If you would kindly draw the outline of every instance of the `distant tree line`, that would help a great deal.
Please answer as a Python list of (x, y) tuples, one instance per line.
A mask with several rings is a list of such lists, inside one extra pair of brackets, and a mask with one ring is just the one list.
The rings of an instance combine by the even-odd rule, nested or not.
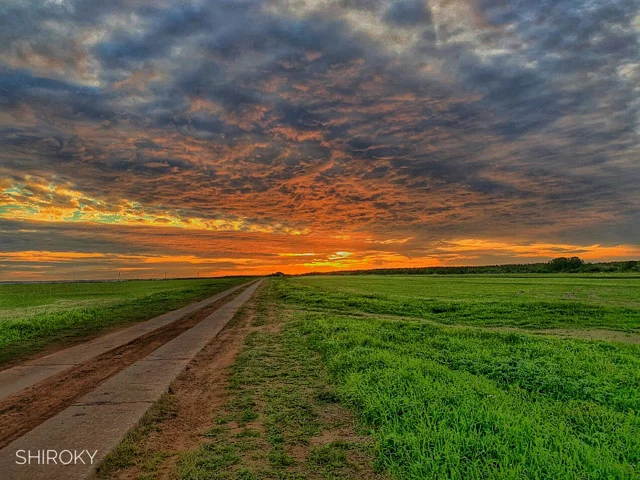
[[(446, 274), (520, 274), (543, 273), (598, 273), (635, 272), (640, 273), (640, 261), (606, 262), (588, 263), (577, 257), (557, 257), (545, 263), (517, 264), (478, 266), (458, 266), (411, 268), (397, 268), (362, 270), (355, 270), (321, 273), (328, 275), (377, 274), (399, 275), (418, 274), (433, 274), (437, 275)], [(318, 275), (319, 273), (310, 273), (308, 275)]]

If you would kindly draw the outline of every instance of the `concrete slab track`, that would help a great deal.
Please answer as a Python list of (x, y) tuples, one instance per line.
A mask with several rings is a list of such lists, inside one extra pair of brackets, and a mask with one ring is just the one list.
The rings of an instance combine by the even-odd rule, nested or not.
[[(196, 325), (156, 350), (150, 355), (126, 368), (66, 409), (15, 441), (0, 451), (0, 470), (2, 477), (12, 480), (28, 479), (67, 480), (86, 478), (90, 476), (99, 462), (116, 446), (129, 429), (136, 424), (152, 404), (166, 391), (171, 383), (204, 346), (212, 340), (251, 296), (262, 281), (258, 281)], [(87, 463), (37, 465), (33, 459), (31, 465), (21, 465), (17, 464), (26, 453), (16, 454), (20, 450), (36, 455), (37, 451), (55, 450), (57, 454), (64, 450), (97, 452), (91, 465), (86, 453), (82, 458)], [(65, 452), (63, 459), (65, 463), (69, 457)]]
[(28, 361), (21, 365), (0, 371), (0, 399), (16, 393), (60, 372), (80, 364), (94, 357), (126, 344), (141, 336), (165, 326), (191, 313), (201, 309), (221, 299), (248, 284), (243, 284), (226, 290), (201, 301), (164, 314), (149, 320), (78, 345), (43, 357)]

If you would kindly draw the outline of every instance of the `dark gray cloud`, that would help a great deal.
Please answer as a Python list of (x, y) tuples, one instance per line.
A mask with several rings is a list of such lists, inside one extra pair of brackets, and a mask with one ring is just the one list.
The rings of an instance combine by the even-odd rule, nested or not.
[(564, 0), (545, 2), (486, 0), (441, 3), (407, 0), (370, 2), (340, 1), (291, 9), (286, 1), (76, 1), (70, 2), (8, 2), (0, 7), (0, 147), (0, 174), (11, 183), (48, 182), (70, 185), (93, 199), (122, 199), (147, 205), (171, 205), (194, 217), (209, 219), (222, 214), (296, 223), (314, 229), (335, 229), (351, 222), (353, 230), (388, 233), (394, 228), (409, 232), (438, 231), (445, 235), (490, 236), (498, 232), (551, 239), (584, 236), (585, 242), (638, 240), (634, 229), (621, 227), (633, 220), (638, 203), (640, 43), (638, 1)]
[(431, 13), (427, 4), (421, 0), (396, 0), (391, 5), (386, 12), (384, 18), (388, 21), (395, 24), (403, 26), (419, 24), (423, 23), (430, 24), (432, 20)]

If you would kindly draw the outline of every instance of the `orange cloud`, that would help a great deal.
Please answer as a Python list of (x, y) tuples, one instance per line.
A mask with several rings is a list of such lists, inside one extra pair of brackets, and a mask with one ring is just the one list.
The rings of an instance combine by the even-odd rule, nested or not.
[(0, 252), (0, 260), (17, 260), (21, 262), (72, 262), (77, 260), (98, 259), (108, 258), (109, 255), (102, 253), (65, 252), (37, 251), (20, 251), (18, 252)]
[(505, 255), (513, 255), (517, 257), (528, 258), (556, 257), (561, 256), (579, 256), (584, 259), (590, 260), (597, 259), (636, 258), (640, 256), (640, 247), (631, 245), (604, 246), (599, 244), (589, 245), (577, 245), (542, 243), (515, 244), (511, 243), (481, 239), (463, 239), (444, 242), (436, 251), (451, 252), (476, 252), (484, 255), (494, 253)]
[[(518, 244), (486, 239), (461, 239), (435, 243), (421, 252), (411, 254), (392, 250), (399, 244), (376, 244), (389, 250), (377, 250), (366, 247), (372, 243), (364, 241), (339, 241), (346, 247), (348, 243), (353, 251), (328, 249), (337, 246), (312, 237), (306, 238), (319, 249), (314, 253), (301, 252), (269, 253), (270, 249), (278, 249), (278, 242), (271, 245), (268, 235), (255, 244), (246, 243), (246, 239), (220, 239), (215, 246), (216, 250), (224, 249), (234, 255), (207, 254), (202, 248), (208, 243), (195, 243), (187, 248), (194, 250), (193, 254), (167, 253), (141, 254), (67, 251), (29, 250), (0, 253), (0, 263), (3, 267), (3, 280), (43, 277), (54, 279), (68, 277), (68, 271), (80, 272), (78, 278), (114, 278), (114, 272), (126, 272), (133, 277), (162, 276), (168, 271), (170, 276), (241, 275), (262, 275), (280, 271), (291, 274), (378, 268), (402, 268), (456, 265), (481, 264), (484, 257), (502, 258), (504, 263), (517, 263), (546, 260), (553, 257), (577, 255), (586, 260), (608, 261), (640, 257), (640, 248), (628, 245), (607, 246), (595, 245), (588, 246), (544, 243)], [(165, 250), (174, 248), (171, 243), (159, 241), (158, 247)], [(52, 269), (50, 264), (64, 266), (64, 272), (58, 268)], [(266, 235), (246, 233), (241, 235)]]
[(45, 185), (41, 183), (33, 182), (28, 184), (12, 184), (0, 191), (0, 217), (32, 221), (55, 222), (77, 222), (120, 225), (169, 226), (182, 229), (221, 231), (239, 231), (269, 233), (280, 233), (290, 235), (303, 235), (309, 233), (308, 229), (298, 229), (279, 223), (266, 223), (243, 218), (205, 218), (194, 216), (189, 216), (172, 209), (140, 204), (131, 200), (121, 199), (116, 202), (110, 202), (105, 199), (91, 197), (66, 185), (53, 184)]

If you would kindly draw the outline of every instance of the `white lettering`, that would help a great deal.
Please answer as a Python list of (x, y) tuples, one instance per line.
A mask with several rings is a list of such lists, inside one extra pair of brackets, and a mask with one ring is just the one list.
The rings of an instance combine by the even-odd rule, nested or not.
[[(32, 455), (30, 449), (28, 452), (28, 462), (29, 466), (31, 463), (31, 459), (35, 459), (37, 460), (37, 464), (40, 464), (40, 451), (38, 450), (36, 455)], [(44, 450), (43, 452), (43, 461), (44, 459)]]
[(59, 465), (82, 464), (86, 465), (87, 463), (84, 458), (85, 453), (90, 460), (92, 465), (99, 450), (91, 452), (88, 450), (69, 450), (67, 449), (59, 451), (53, 449), (41, 450), (21, 450), (15, 451), (16, 460), (16, 464), (21, 465), (29, 465), (33, 464), (42, 465), (47, 465), (52, 464)]
[(25, 452), (25, 450), (17, 450), (16, 453), (16, 457), (19, 457), (22, 461), (22, 463), (16, 461), (17, 464), (22, 465), (26, 464), (27, 462), (27, 458), (20, 454), (22, 453), (23, 455)]
[[(61, 450), (63, 451), (59, 452), (58, 457), (60, 461), (60, 463), (64, 465), (68, 465), (73, 462), (73, 457), (74, 459), (73, 453), (69, 450)], [(62, 460), (62, 455), (65, 454), (65, 453), (69, 455), (69, 460), (66, 462)]]
[(91, 460), (91, 464), (93, 464), (94, 458), (97, 453), (98, 453), (98, 450), (95, 450), (93, 454), (94, 455), (89, 454), (88, 450), (87, 453), (89, 456)]
[(85, 450), (81, 451), (78, 455), (78, 453), (75, 449), (74, 452), (74, 465), (79, 463), (77, 462), (79, 461), (83, 464), (85, 464), (85, 462), (82, 457), (82, 455), (87, 451)]
[[(52, 463), (57, 464), (57, 462), (56, 458), (58, 457), (58, 454), (56, 450), (47, 450), (46, 453), (46, 464), (48, 465), (52, 459)], [(43, 463), (45, 463), (44, 456), (43, 454)]]

